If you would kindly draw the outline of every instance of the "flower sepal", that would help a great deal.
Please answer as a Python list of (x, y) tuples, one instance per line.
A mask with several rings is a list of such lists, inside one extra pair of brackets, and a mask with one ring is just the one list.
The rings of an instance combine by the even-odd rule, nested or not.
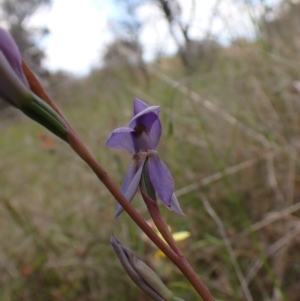
[(184, 300), (177, 298), (165, 285), (155, 272), (148, 266), (131, 250), (125, 246), (112, 234), (110, 241), (123, 267), (129, 276), (137, 286), (150, 296), (157, 301), (184, 301)]
[(19, 108), (22, 102), (26, 102), (27, 99), (30, 94), (29, 90), (24, 83), (17, 75), (10, 65), (8, 61), (3, 53), (0, 48), (0, 79), (1, 77), (0, 86), (0, 99), (7, 102), (11, 105)]
[(30, 84), (24, 73), (22, 66), (22, 58), (18, 48), (12, 37), (11, 37), (9, 33), (0, 27), (0, 105), (3, 106), (3, 104), (11, 105), (19, 109), (32, 119), (36, 121), (48, 129), (63, 140), (67, 141), (67, 127), (66, 123), (53, 108), (35, 94), (30, 88)]
[(49, 130), (54, 134), (63, 140), (67, 142), (67, 127), (65, 121), (45, 102), (33, 93), (29, 93), (29, 95), (21, 103), (19, 109), (26, 115), (30, 118), (34, 120)]
[[(133, 161), (127, 173), (121, 188), (121, 191), (130, 203), (139, 187), (152, 199), (156, 201), (156, 195), (167, 208), (181, 215), (184, 215), (174, 192), (174, 182), (170, 171), (160, 158), (156, 150), (159, 141), (162, 133), (162, 126), (159, 118), (160, 106), (150, 106), (135, 97), (133, 106), (134, 110), (134, 116), (131, 120), (128, 127), (123, 127), (115, 129), (109, 137), (106, 144), (109, 147), (126, 150), (133, 155)], [(120, 215), (123, 210), (119, 204), (117, 210), (116, 217)]]
[(149, 174), (148, 165), (148, 160), (145, 161), (144, 167), (142, 171), (141, 179), (140, 184), (140, 189), (153, 201), (157, 202), (157, 199), (155, 190), (152, 183), (151, 182)]

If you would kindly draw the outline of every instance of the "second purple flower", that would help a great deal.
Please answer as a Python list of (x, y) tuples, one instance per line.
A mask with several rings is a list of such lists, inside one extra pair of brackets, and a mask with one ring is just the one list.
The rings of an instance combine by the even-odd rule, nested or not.
[[(128, 127), (122, 127), (114, 130), (108, 139), (106, 145), (113, 148), (125, 149), (133, 155), (133, 159), (122, 185), (121, 191), (129, 202), (131, 202), (138, 189), (141, 185), (142, 174), (148, 176), (155, 191), (162, 202), (167, 208), (176, 212), (179, 214), (183, 214), (177, 199), (174, 193), (174, 182), (171, 174), (167, 166), (163, 163), (158, 154), (156, 148), (160, 139), (162, 131), (162, 126), (159, 118), (160, 106), (150, 106), (135, 97), (134, 102), (134, 117), (130, 122)], [(122, 213), (123, 209), (118, 203), (116, 217)]]

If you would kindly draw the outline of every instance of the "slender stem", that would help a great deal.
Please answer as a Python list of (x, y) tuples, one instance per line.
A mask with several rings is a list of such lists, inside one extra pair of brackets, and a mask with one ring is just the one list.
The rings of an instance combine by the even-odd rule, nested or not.
[(160, 249), (173, 261), (177, 261), (177, 256), (171, 248), (163, 241), (159, 237), (144, 220), (127, 200), (118, 188), (98, 163), (78, 137), (74, 131), (70, 128), (68, 132), (69, 143), (72, 148), (90, 167), (94, 171), (97, 176), (123, 208), (134, 221), (142, 230), (153, 242), (156, 246)]
[(127, 200), (116, 185), (113, 182), (84, 145), (73, 130), (69, 127), (69, 143), (72, 148), (91, 168), (97, 176), (132, 219), (158, 248), (178, 267), (202, 298), (205, 301), (215, 301), (212, 295), (186, 260), (183, 255), (178, 256), (151, 228), (142, 218), (134, 208)]
[(110, 179), (105, 171), (101, 167), (97, 162), (92, 155), (81, 141), (77, 134), (75, 132), (64, 117), (63, 115), (45, 91), (40, 83), (34, 74), (28, 66), (24, 60), (22, 62), (22, 68), (25, 75), (28, 81), (31, 90), (42, 99), (56, 111), (62, 118), (65, 121), (68, 133), (68, 140), (69, 144), (76, 153), (88, 164), (98, 177), (108, 189), (119, 203), (121, 204), (124, 209), (135, 222), (153, 242), (160, 249), (164, 252), (167, 257), (174, 262), (176, 259), (176, 255), (168, 245), (164, 243), (148, 225), (141, 217), (126, 199), (116, 186)]
[(22, 62), (22, 69), (28, 82), (31, 91), (38, 96), (54, 109), (55, 113), (56, 111), (66, 122), (66, 120), (49, 96), (44, 89), (39, 81), (36, 77), (35, 75), (23, 59)]
[(196, 291), (197, 291), (204, 301), (215, 301), (215, 299), (196, 273), (187, 261), (185, 257), (181, 256), (179, 260), (173, 263), (176, 265), (189, 281)]
[(170, 239), (166, 240), (170, 242), (172, 249), (160, 238), (142, 218), (120, 191), (116, 185), (112, 181), (85, 146), (72, 128), (51, 99), (47, 94), (33, 73), (24, 61), (22, 61), (22, 67), (26, 77), (30, 85), (31, 90), (53, 108), (62, 118), (65, 121), (68, 133), (68, 141), (73, 150), (86, 162), (123, 208), (133, 220), (149, 238), (181, 271), (189, 281), (202, 298), (205, 301), (215, 301), (210, 292), (202, 282), (181, 253), (178, 247), (173, 244)]
[(204, 300), (214, 300), (208, 289), (204, 285), (190, 265), (182, 253), (176, 242), (173, 237), (166, 222), (161, 214), (158, 204), (150, 198), (141, 190), (142, 195), (147, 207), (150, 214), (157, 228), (171, 248), (177, 255), (179, 259), (175, 264), (190, 281), (194, 288), (199, 292), (194, 285), (195, 284), (200, 290), (201, 288), (201, 293), (199, 293)]
[(146, 193), (145, 194), (141, 188), (141, 193), (152, 219), (158, 230), (161, 234), (165, 240), (172, 249), (178, 256), (182, 256), (182, 253), (180, 249), (174, 239), (165, 220), (162, 216), (158, 205), (156, 201), (152, 200)]

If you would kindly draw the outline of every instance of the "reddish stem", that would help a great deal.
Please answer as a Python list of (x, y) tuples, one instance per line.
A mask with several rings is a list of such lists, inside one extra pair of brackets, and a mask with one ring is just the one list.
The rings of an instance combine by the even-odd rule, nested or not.
[(112, 181), (107, 174), (101, 167), (87, 149), (77, 136), (75, 132), (70, 128), (69, 131), (69, 144), (78, 155), (88, 164), (98, 177), (128, 214), (149, 238), (181, 271), (189, 281), (202, 298), (205, 301), (214, 301), (214, 298), (184, 257), (175, 242), (175, 244), (181, 255), (177, 255), (168, 245), (164, 243), (145, 221), (141, 217), (133, 207), (127, 200), (116, 185)]
[(162, 240), (158, 236), (142, 218), (124, 196), (118, 188), (94, 158), (68, 123), (64, 117), (48, 95), (47, 94), (34, 74), (23, 60), (22, 67), (25, 75), (32, 91), (47, 103), (60, 115), (66, 123), (66, 125), (68, 132), (68, 141), (73, 150), (88, 164), (98, 177), (133, 220), (149, 238), (181, 271), (203, 299), (205, 301), (214, 301), (214, 298), (195, 272), (191, 267), (182, 254), (175, 242), (173, 243), (167, 232), (163, 231), (167, 242), (172, 246), (172, 249)]
[[(171, 232), (166, 222), (161, 214), (158, 204), (153, 200), (149, 197), (141, 190), (142, 195), (152, 219), (156, 226), (158, 230), (169, 245), (172, 249), (178, 256), (178, 261), (175, 263), (178, 267), (188, 279), (187, 272), (191, 278), (198, 280), (198, 284), (201, 289), (201, 293), (199, 293), (204, 300), (209, 300), (213, 300), (213, 297), (192, 268), (182, 253), (176, 242), (173, 237)], [(206, 294), (206, 299), (205, 299), (203, 294)]]
[(156, 201), (153, 200), (148, 196), (141, 190), (141, 193), (152, 219), (158, 230), (161, 234), (165, 240), (175, 253), (179, 256), (183, 255), (182, 254), (170, 231), (168, 226), (161, 214), (159, 207)]
[(169, 246), (159, 238), (159, 237), (144, 220), (127, 200), (118, 188), (98, 163), (78, 137), (76, 133), (70, 128), (68, 130), (68, 141), (73, 150), (87, 163), (97, 176), (123, 208), (134, 221), (142, 230), (153, 242), (156, 246), (164, 252), (172, 261), (176, 261), (177, 256)]

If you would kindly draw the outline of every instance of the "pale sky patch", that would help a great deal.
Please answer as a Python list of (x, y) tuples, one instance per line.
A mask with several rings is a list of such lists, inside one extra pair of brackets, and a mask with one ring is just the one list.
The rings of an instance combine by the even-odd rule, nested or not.
[[(51, 8), (37, 12), (30, 22), (34, 25), (46, 25), (50, 30), (51, 34), (42, 44), (47, 54), (46, 66), (52, 70), (61, 69), (81, 75), (87, 74), (91, 68), (101, 65), (101, 59), (109, 42), (113, 41), (114, 37), (109, 27), (109, 20), (118, 15), (117, 9), (113, 4), (113, 0), (54, 0)], [(227, 45), (234, 39), (240, 37), (253, 38), (255, 31), (255, 24), (252, 20), (259, 17), (263, 11), (261, 2), (257, 1), (250, 7), (243, 2), (238, 2), (234, 0), (224, 0), (196, 1), (196, 5), (193, 11), (194, 17), (190, 30), (190, 36), (194, 39), (202, 39), (210, 34), (210, 37), (216, 37), (223, 45)], [(148, 3), (138, 8), (137, 15), (144, 24), (139, 38), (144, 50), (144, 58), (148, 61), (154, 59), (158, 53), (168, 55), (176, 53), (177, 47), (170, 34), (168, 24), (162, 13), (154, 3)], [(183, 18), (189, 21), (191, 13), (191, 0), (179, 0), (182, 10)], [(268, 3), (277, 4), (280, 0), (267, 0)]]
[(149, 3), (138, 8), (137, 14), (138, 18), (144, 22), (139, 40), (143, 47), (144, 55), (144, 59), (147, 61), (154, 59), (157, 54), (165, 54), (176, 53), (177, 47), (174, 41), (170, 35), (169, 30), (168, 24), (161, 12), (158, 8), (154, 3)]
[[(220, 43), (227, 45), (233, 40), (239, 37), (253, 38), (255, 31), (255, 24), (254, 19), (261, 15), (262, 11), (260, 3), (251, 7), (251, 11), (247, 5), (238, 5), (236, 0), (226, 0), (220, 1), (216, 0), (206, 1), (195, 1), (196, 5), (192, 8), (191, 1), (183, 0), (179, 0), (182, 10), (182, 19), (186, 22), (191, 22), (189, 33), (191, 38), (197, 40), (209, 37), (217, 38)], [(140, 38), (144, 51), (144, 56), (146, 60), (151, 60), (158, 54), (174, 54), (177, 50), (177, 46), (170, 34), (169, 26), (162, 13), (154, 3), (147, 3), (138, 9), (137, 14), (140, 20), (143, 20), (144, 23)], [(182, 44), (184, 39), (179, 36), (179, 40)]]
[(107, 17), (105, 13), (96, 8), (92, 0), (56, 0), (50, 9), (39, 11), (31, 21), (34, 24), (41, 24), (47, 26), (50, 30), (50, 36), (43, 42), (43, 46), (46, 51), (47, 58), (45, 66), (52, 70), (63, 69), (78, 74), (86, 74), (90, 69), (100, 64), (100, 52), (102, 47), (112, 40), (108, 26)]

